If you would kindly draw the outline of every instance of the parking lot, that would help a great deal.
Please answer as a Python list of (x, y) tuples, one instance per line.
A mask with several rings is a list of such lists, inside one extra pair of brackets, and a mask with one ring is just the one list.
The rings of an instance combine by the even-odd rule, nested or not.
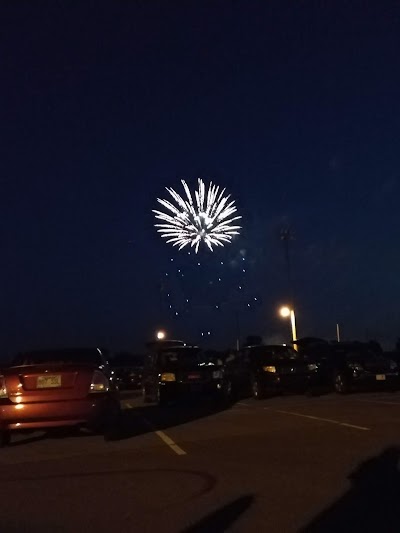
[(171, 531), (250, 531), (287, 532), (304, 530), (313, 531), (372, 531), (384, 524), (382, 531), (398, 531), (397, 507), (400, 411), (400, 393), (371, 393), (343, 396), (329, 394), (318, 397), (286, 396), (258, 401), (247, 399), (217, 411), (210, 404), (162, 408), (145, 404), (132, 394), (124, 396), (121, 426), (111, 442), (90, 434), (65, 432), (51, 435), (42, 433), (14, 436), (11, 446), (0, 451), (3, 490), (1, 500), (2, 531)]

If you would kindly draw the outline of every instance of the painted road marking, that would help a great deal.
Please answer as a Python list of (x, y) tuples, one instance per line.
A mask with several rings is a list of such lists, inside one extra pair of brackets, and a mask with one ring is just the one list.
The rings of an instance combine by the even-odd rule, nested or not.
[(167, 435), (162, 431), (157, 430), (153, 432), (168, 446), (178, 455), (186, 455), (186, 452), (179, 446)]
[(310, 419), (329, 423), (342, 426), (351, 428), (365, 431), (369, 431), (371, 428), (355, 425), (334, 420), (300, 413), (288, 411), (273, 409), (268, 407), (264, 407), (265, 410), (269, 410), (273, 412), (295, 416), (306, 418)]
[(247, 407), (251, 407), (250, 405), (243, 402), (238, 402), (237, 405), (239, 405)]
[(143, 420), (148, 427), (151, 428), (155, 435), (156, 435), (168, 446), (178, 455), (186, 455), (186, 452), (171, 439), (167, 434), (162, 431), (156, 429), (150, 421), (145, 418), (143, 418)]

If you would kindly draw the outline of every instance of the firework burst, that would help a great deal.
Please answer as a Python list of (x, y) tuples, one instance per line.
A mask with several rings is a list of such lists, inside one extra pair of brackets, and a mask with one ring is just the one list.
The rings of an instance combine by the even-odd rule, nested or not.
[(202, 242), (212, 251), (214, 246), (222, 246), (231, 242), (234, 236), (239, 234), (240, 226), (233, 224), (242, 217), (234, 214), (238, 211), (230, 195), (225, 195), (225, 189), (210, 183), (207, 189), (202, 179), (198, 179), (198, 187), (193, 196), (185, 180), (181, 180), (185, 192), (182, 196), (171, 188), (166, 188), (173, 201), (158, 198), (157, 201), (168, 211), (164, 212), (153, 209), (156, 219), (162, 222), (155, 224), (156, 229), (167, 242), (177, 246), (180, 250), (190, 245), (197, 253)]

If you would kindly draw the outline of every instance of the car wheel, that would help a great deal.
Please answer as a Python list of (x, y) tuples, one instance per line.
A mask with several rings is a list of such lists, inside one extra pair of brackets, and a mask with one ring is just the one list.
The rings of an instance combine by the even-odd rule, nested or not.
[(0, 447), (4, 447), (9, 445), (11, 441), (11, 435), (10, 431), (8, 431), (4, 430), (6, 431), (0, 431)]
[(227, 380), (224, 385), (222, 397), (223, 397), (223, 400), (229, 403), (232, 402), (233, 398), (233, 389), (231, 380)]
[(151, 399), (147, 393), (146, 387), (144, 385), (142, 388), (142, 392), (143, 402), (146, 403), (150, 403), (151, 401)]
[(263, 397), (261, 388), (258, 380), (256, 379), (255, 378), (252, 382), (252, 394), (255, 399), (259, 400)]
[(348, 387), (345, 379), (343, 375), (338, 373), (335, 377), (334, 384), (335, 392), (339, 394), (346, 394), (348, 391)]

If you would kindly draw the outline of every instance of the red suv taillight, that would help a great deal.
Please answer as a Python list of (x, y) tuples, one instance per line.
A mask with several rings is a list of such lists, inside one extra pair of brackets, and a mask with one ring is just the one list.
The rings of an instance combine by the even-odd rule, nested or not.
[(3, 398), (8, 398), (8, 396), (6, 386), (6, 381), (4, 376), (0, 375), (0, 399)]
[(109, 389), (109, 382), (106, 376), (101, 372), (96, 370), (93, 375), (92, 380), (90, 387), (90, 392), (92, 393), (103, 392), (107, 392)]

